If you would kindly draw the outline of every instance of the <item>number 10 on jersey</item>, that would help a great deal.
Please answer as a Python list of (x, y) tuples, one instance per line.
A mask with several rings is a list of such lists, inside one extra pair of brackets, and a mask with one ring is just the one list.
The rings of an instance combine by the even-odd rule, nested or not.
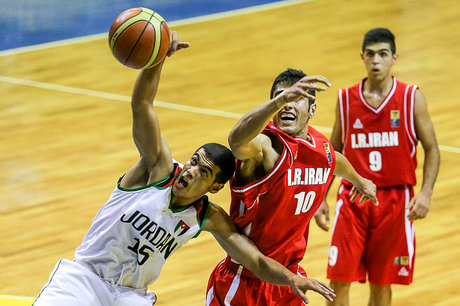
[(316, 196), (316, 195), (315, 191), (309, 191), (308, 193), (304, 192), (302, 192), (298, 193), (293, 197), (297, 199), (297, 204), (296, 208), (295, 215), (299, 215), (301, 213), (306, 213), (311, 207), (313, 203)]

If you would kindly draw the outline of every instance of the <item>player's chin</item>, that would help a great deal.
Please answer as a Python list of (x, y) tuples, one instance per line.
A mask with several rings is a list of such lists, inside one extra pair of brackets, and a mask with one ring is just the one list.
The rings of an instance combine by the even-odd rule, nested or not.
[(178, 183), (174, 183), (172, 187), (172, 191), (174, 195), (179, 196), (185, 195), (187, 192), (187, 187), (182, 185)]
[(274, 119), (274, 124), (279, 128), (280, 128), (293, 125), (295, 122), (295, 120), (282, 120), (282, 119), (278, 117)]
[(278, 126), (279, 129), (284, 132), (288, 134), (295, 134), (297, 130), (298, 129), (296, 124), (293, 122), (289, 122), (287, 123), (283, 121), (282, 120)]
[(205, 191), (198, 190), (195, 186), (195, 188), (193, 188), (189, 185), (185, 187), (179, 184), (177, 185), (173, 185), (172, 190), (173, 193), (175, 197), (179, 197), (185, 199), (194, 199), (198, 198), (202, 196), (206, 193), (206, 189)]

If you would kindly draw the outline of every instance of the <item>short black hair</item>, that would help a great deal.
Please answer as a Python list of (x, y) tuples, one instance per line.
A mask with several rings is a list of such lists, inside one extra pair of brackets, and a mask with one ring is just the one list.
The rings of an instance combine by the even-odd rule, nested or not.
[[(291, 68), (288, 68), (288, 69), (278, 75), (274, 81), (271, 88), (270, 95), (270, 99), (273, 99), (275, 94), (276, 87), (281, 84), (282, 85), (286, 87), (289, 87), (293, 85), (298, 81), (307, 75), (303, 72), (303, 71)], [(307, 92), (313, 96), (316, 96), (316, 92), (313, 90), (310, 90)], [(314, 100), (309, 99), (309, 106), (314, 103)]]
[(393, 34), (389, 29), (385, 28), (375, 28), (373, 29), (368, 31), (365, 35), (363, 41), (362, 47), (362, 51), (363, 53), (367, 45), (375, 43), (389, 43), (392, 54), (395, 54), (396, 52), (395, 38)]
[(235, 170), (236, 164), (235, 158), (230, 149), (220, 144), (216, 143), (208, 143), (201, 146), (197, 151), (202, 148), (205, 152), (207, 156), (212, 162), (214, 164), (219, 167), (220, 171), (216, 175), (215, 182), (219, 183), (224, 184), (233, 176)]

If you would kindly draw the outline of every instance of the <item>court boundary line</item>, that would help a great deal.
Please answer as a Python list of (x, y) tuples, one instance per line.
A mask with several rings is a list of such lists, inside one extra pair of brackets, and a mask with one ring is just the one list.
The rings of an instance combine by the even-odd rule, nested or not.
[[(25, 79), (16, 78), (0, 75), (0, 81), (11, 84), (19, 85), (51, 90), (61, 92), (76, 94), (93, 97), (130, 103), (131, 97), (99, 91), (79, 88), (29, 80)], [(155, 100), (155, 107), (189, 112), (232, 119), (239, 119), (244, 115), (238, 113), (216, 110), (208, 108), (199, 107), (184, 105), (168, 102)], [(460, 154), (460, 148), (452, 147), (438, 144), (439, 149), (442, 151)], [(333, 130), (331, 128), (327, 127), (312, 125), (321, 132), (330, 134)]]
[(12, 295), (8, 295), (0, 294), (0, 299), (11, 299), (24, 300), (28, 300), (26, 301), (30, 300), (34, 301), (35, 299), (35, 297), (19, 296)]
[[(279, 0), (275, 2), (257, 5), (244, 8), (215, 13), (199, 16), (175, 20), (167, 23), (170, 27), (179, 26), (198, 23), (236, 16), (239, 15), (249, 14), (289, 6), (314, 1), (312, 0), (289, 0), (279, 1)], [(95, 34), (66, 39), (50, 42), (4, 50), (0, 51), (0, 57), (24, 53), (62, 46), (79, 43), (87, 42), (103, 38), (107, 38), (108, 32)]]

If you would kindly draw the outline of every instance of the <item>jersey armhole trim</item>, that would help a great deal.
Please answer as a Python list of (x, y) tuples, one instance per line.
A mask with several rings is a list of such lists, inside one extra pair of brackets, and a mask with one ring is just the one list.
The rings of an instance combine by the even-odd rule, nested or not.
[(124, 175), (118, 180), (117, 184), (117, 188), (122, 191), (128, 192), (137, 191), (152, 187), (155, 187), (163, 189), (167, 187), (168, 186), (164, 186), (171, 181), (176, 175), (176, 170), (179, 164), (175, 163), (174, 162), (172, 173), (171, 171), (170, 175), (162, 179), (144, 186), (133, 188), (125, 188), (120, 186), (121, 180), (123, 179)]
[(58, 262), (58, 263), (51, 275), (48, 282), (43, 288), (40, 292), (39, 294), (32, 305), (33, 306), (35, 303), (40, 297), (43, 292), (51, 283), (53, 279), (53, 278), (60, 266), (62, 260), (61, 258)]
[(343, 94), (342, 89), (339, 89), (338, 96), (338, 104), (340, 116), (341, 124), (340, 122), (341, 128), (341, 136), (342, 144), (346, 143), (345, 142), (345, 126), (344, 113), (343, 98)]
[(199, 231), (194, 235), (191, 239), (198, 237), (198, 236), (202, 231), (205, 224), (207, 220), (208, 216), (212, 203), (210, 202), (208, 202), (208, 206), (204, 215), (202, 222), (201, 222)]
[(418, 90), (418, 86), (417, 85), (413, 85), (410, 99), (411, 103), (410, 117), (411, 131), (412, 136), (416, 142), (418, 139), (416, 132), (415, 125), (415, 103), (416, 103), (415, 99), (416, 91)]
[(281, 156), (277, 162), (275, 166), (270, 172), (260, 179), (250, 183), (242, 187), (237, 187), (231, 188), (232, 191), (236, 193), (243, 193), (258, 186), (268, 180), (276, 173), (283, 163), (289, 153), (292, 158), (292, 153), (285, 147)]

